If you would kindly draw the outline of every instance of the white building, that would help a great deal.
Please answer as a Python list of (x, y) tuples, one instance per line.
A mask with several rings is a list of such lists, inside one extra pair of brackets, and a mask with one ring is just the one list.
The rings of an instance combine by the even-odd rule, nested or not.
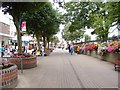
[(0, 18), (1, 16), (0, 21), (0, 48), (3, 44), (4, 46), (8, 45), (10, 40), (13, 36), (13, 30), (12, 32), (13, 28), (13, 27), (12, 23), (13, 25), (11, 18), (7, 15), (2, 14), (4, 13), (0, 13)]
[(115, 27), (111, 27), (109, 30), (108, 38), (109, 37), (116, 36), (120, 35), (120, 32), (117, 28), (117, 26), (113, 26)]
[[(4, 13), (0, 11), (0, 48), (3, 44), (5, 46), (9, 44), (13, 44), (14, 47), (16, 42), (17, 44), (17, 35), (15, 34), (16, 32), (16, 28), (14, 24), (12, 16), (11, 16), (7, 14), (8, 15), (2, 14)], [(21, 37), (23, 38), (22, 39), (23, 43), (29, 43), (29, 39), (30, 40), (33, 38), (31, 36), (25, 35)]]

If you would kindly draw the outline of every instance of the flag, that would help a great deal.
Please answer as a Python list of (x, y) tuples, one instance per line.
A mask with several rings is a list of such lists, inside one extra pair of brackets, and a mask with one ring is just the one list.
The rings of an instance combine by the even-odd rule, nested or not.
[(24, 22), (26, 21), (22, 22), (22, 31), (26, 31), (26, 22)]

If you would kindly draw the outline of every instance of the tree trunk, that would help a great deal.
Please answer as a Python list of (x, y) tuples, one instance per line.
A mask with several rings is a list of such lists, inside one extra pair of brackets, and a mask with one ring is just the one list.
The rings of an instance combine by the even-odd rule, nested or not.
[(48, 37), (47, 38), (48, 48), (49, 50), (49, 43), (50, 41)]
[(17, 34), (17, 39), (18, 51), (20, 53), (22, 53), (22, 42), (20, 30), (19, 25), (19, 18), (15, 17), (16, 18), (13, 18), (16, 28)]
[(48, 43), (48, 50), (49, 48), (50, 44), (49, 46), (49, 40)]
[(37, 43), (38, 47), (38, 51), (40, 51), (40, 38), (38, 34), (36, 34), (37, 41), (38, 45)]
[(46, 44), (46, 39), (44, 35), (43, 38), (44, 50), (45, 52)]

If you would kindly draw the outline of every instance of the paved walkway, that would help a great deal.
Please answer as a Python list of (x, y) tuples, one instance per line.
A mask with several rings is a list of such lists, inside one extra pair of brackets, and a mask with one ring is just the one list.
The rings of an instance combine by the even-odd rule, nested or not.
[(17, 88), (117, 88), (118, 86), (118, 72), (114, 71), (113, 65), (110, 63), (103, 61), (99, 60), (99, 59), (88, 56), (82, 55), (70, 55), (67, 51), (63, 50), (55, 50), (50, 56), (46, 57), (39, 57), (38, 60), (38, 65), (36, 68), (24, 70), (24, 72), (22, 75), (19, 70), (19, 79)]

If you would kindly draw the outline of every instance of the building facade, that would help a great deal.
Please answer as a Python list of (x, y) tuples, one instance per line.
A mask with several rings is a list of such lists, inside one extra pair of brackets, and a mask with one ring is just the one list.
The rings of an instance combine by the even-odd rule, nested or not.
[(10, 25), (6, 24), (2, 22), (0, 22), (0, 47), (3, 46), (5, 46), (9, 44), (9, 41), (11, 37), (10, 34)]
[[(15, 37), (14, 34), (15, 33), (16, 29), (14, 25), (14, 23), (11, 16), (10, 15), (4, 15), (2, 12), (0, 12), (0, 48), (1, 48), (3, 45), (4, 47), (8, 47), (8, 45), (10, 45), (11, 44), (11, 41), (13, 37)], [(0, 56), (1, 56), (1, 53), (0, 53)], [(1, 50), (1, 49), (0, 49)]]

